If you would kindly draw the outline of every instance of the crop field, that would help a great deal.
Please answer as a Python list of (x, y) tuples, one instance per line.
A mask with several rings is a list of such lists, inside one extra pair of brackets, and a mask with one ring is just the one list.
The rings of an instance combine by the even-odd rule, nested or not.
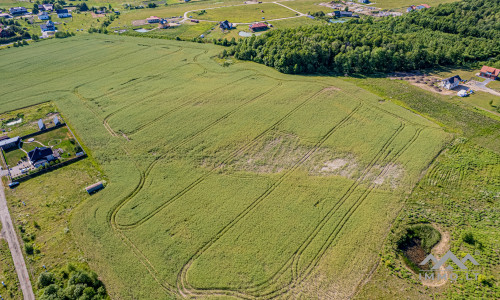
[[(352, 295), (376, 264), (386, 234), (408, 195), (434, 158), (452, 136), (434, 123), (351, 83), (337, 78), (288, 76), (254, 63), (238, 62), (224, 68), (214, 58), (223, 48), (211, 45), (117, 36), (88, 35), (62, 40), (43, 41), (22, 49), (0, 51), (1, 106), (5, 111), (49, 100), (53, 101), (107, 177), (107, 187), (74, 208), (70, 227), (72, 235), (91, 266), (103, 280), (112, 298), (162, 299), (189, 296), (205, 298), (227, 296), (242, 298), (304, 297), (345, 298)], [(17, 194), (23, 195), (23, 184)]]

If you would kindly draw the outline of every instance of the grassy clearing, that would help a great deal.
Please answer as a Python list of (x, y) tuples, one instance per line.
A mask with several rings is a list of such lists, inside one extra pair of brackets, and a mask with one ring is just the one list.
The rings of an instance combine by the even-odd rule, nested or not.
[[(292, 11), (279, 5), (272, 3), (263, 3), (259, 4), (255, 4), (229, 7), (224, 7), (216, 9), (208, 9), (205, 14), (197, 17), (204, 20), (223, 21), (227, 19), (231, 22), (242, 23), (248, 23), (287, 17), (291, 17), (297, 15)], [(196, 14), (192, 16), (196, 18)]]
[(478, 146), (464, 139), (456, 139), (433, 164), (426, 176), (422, 179), (409, 199), (406, 210), (401, 214), (391, 232), (396, 232), (409, 224), (424, 222), (439, 223), (445, 231), (451, 232), (450, 250), (460, 258), (470, 252), (478, 262), (481, 275), (478, 281), (468, 281), (464, 280), (438, 288), (426, 288), (418, 283), (418, 277), (406, 269), (400, 258), (394, 251), (396, 235), (390, 235), (383, 253), (381, 263), (370, 281), (357, 296), (360, 300), (368, 297), (381, 298), (395, 298), (415, 294), (422, 299), (440, 298), (444, 299), (473, 298), (493, 299), (500, 297), (500, 288), (495, 280), (500, 274), (500, 260), (497, 254), (499, 250), (498, 238), (500, 234), (498, 228), (500, 207), (498, 203), (500, 170), (500, 156), (496, 153)]
[[(421, 174), (450, 137), (437, 125), (350, 83), (337, 78), (287, 76), (253, 63), (240, 62), (224, 67), (213, 59), (223, 48), (210, 45), (117, 36), (89, 35), (35, 44), (20, 51), (5, 50), (1, 54), (10, 64), (0, 64), (0, 69), (15, 67), (16, 72), (0, 78), (8, 86), (1, 93), (5, 109), (52, 99), (109, 178), (107, 187), (76, 208), (69, 226), (71, 237), (54, 230), (52, 235), (75, 238), (89, 264), (102, 278), (113, 298), (161, 299), (179, 296), (178, 285), (183, 284), (187, 290), (208, 296), (211, 291), (222, 289), (228, 294), (239, 292), (255, 296), (273, 294), (287, 297), (296, 292), (309, 299), (319, 292), (310, 288), (312, 280), (322, 286), (335, 286), (341, 295), (351, 295), (360, 281), (358, 274), (365, 274), (375, 263), (387, 229), (403, 205), (402, 200), (418, 181)], [(42, 205), (54, 197), (31, 193), (48, 186), (49, 193), (56, 182), (43, 175), (20, 187), (9, 198), (12, 203), (31, 197)], [(74, 201), (79, 201), (84, 183), (78, 181), (59, 194), (75, 193)], [(33, 85), (26, 84), (39, 77), (41, 72), (55, 75)], [(26, 57), (39, 59), (38, 65), (27, 64)], [(27, 213), (20, 212), (15, 214), (25, 221)], [(35, 244), (45, 235), (37, 233)], [(27, 221), (27, 232), (33, 232)], [(49, 260), (48, 265), (59, 264)]]
[(487, 87), (494, 89), (498, 91), (500, 91), (500, 80), (494, 80), (496, 81), (491, 81), (491, 82), (487, 84)]
[[(5, 239), (0, 239), (0, 281), (5, 283), (5, 287), (3, 284), (0, 288), (0, 293), (4, 299), (20, 299), (22, 296), (19, 286), (17, 274), (12, 259), (11, 253), (9, 249), (8, 244)], [(0, 226), (1, 229), (1, 223)]]

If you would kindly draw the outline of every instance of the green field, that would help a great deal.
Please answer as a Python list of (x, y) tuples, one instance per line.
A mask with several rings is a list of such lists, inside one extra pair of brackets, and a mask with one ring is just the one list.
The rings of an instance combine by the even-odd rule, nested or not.
[[(190, 295), (205, 298), (239, 297), (258, 298), (345, 298), (352, 297), (381, 259), (379, 255), (391, 226), (414, 187), (442, 149), (458, 134), (470, 137), (471, 141), (498, 151), (498, 143), (487, 143), (487, 139), (497, 139), (499, 123), (471, 109), (469, 105), (428, 94), (412, 86), (384, 79), (350, 79), (284, 75), (264, 66), (241, 61), (224, 68), (214, 57), (225, 48), (213, 45), (104, 35), (84, 35), (63, 40), (50, 40), (23, 48), (1, 51), (0, 78), (6, 87), (0, 92), (3, 111), (52, 100), (88, 150), (107, 178), (107, 188), (91, 197), (84, 196), (83, 188), (99, 176), (90, 167), (88, 175), (66, 187), (59, 187), (54, 172), (21, 186), (7, 197), (12, 205), (31, 197), (42, 206), (48, 199), (75, 195), (69, 229), (84, 258), (103, 280), (113, 299), (164, 299)], [(53, 217), (62, 204), (58, 202), (53, 211), (30, 215)], [(61, 258), (56, 248), (45, 248), (45, 256)], [(43, 189), (52, 190), (43, 199), (35, 193)], [(75, 173), (86, 160), (71, 166)], [(467, 120), (456, 120), (458, 114)]]
[(264, 20), (270, 20), (280, 18), (291, 17), (296, 15), (296, 13), (282, 6), (272, 3), (260, 3), (262, 4), (241, 5), (235, 6), (223, 7), (216, 9), (207, 9), (205, 14), (198, 16), (193, 12), (192, 14), (193, 18), (198, 18), (204, 20), (220, 21), (229, 20), (234, 23), (243, 23), (260, 22)]
[[(286, 76), (252, 63), (236, 63), (226, 69), (210, 58), (221, 50), (214, 46), (107, 36), (92, 36), (40, 43), (21, 51), (6, 50), (0, 53), (21, 71), (4, 79), (9, 87), (2, 92), (5, 109), (52, 99), (110, 178), (108, 187), (78, 208), (72, 221), (75, 235), (90, 264), (104, 279), (113, 297), (162, 298), (160, 291), (172, 296), (181, 293), (208, 294), (287, 295), (293, 287), (306, 296), (319, 291), (308, 289), (317, 276), (324, 278), (318, 285), (341, 285), (343, 294), (349, 295), (361, 279), (350, 275), (353, 269), (362, 273), (376, 263), (377, 252), (387, 228), (402, 205), (401, 199), (418, 180), (420, 174), (450, 137), (438, 126), (372, 94), (339, 79)], [(39, 72), (55, 75), (37, 85), (25, 86), (31, 77), (39, 77)], [(43, 55), (38, 65), (29, 65), (23, 58)], [(140, 288), (128, 289), (129, 283), (138, 281)], [(91, 65), (85, 63), (90, 55), (95, 62)], [(50, 86), (57, 83), (58, 90), (53, 92)], [(69, 70), (60, 70), (61, 63)], [(359, 250), (358, 243), (367, 247)]]

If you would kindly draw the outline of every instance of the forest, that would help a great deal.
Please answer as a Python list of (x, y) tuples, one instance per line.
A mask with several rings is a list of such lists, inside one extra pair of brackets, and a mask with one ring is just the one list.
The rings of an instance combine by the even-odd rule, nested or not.
[(326, 73), (349, 74), (355, 73), (370, 74), (381, 72), (401, 71), (430, 68), (440, 66), (463, 66), (471, 63), (487, 61), (489, 65), (500, 67), (500, 0), (464, 0), (460, 2), (442, 4), (437, 7), (410, 13), (400, 17), (354, 19), (346, 23), (309, 26), (274, 30), (260, 36), (256, 36), (243, 40), (231, 48), (224, 51), (222, 55), (234, 55), (237, 59), (254, 61), (273, 67), (282, 73)]

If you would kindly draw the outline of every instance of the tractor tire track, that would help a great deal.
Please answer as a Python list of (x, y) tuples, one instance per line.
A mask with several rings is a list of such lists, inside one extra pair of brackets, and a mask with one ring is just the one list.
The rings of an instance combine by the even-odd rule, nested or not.
[[(76, 70), (71, 70), (69, 73), (65, 73), (59, 76), (42, 81), (32, 85), (23, 87), (24, 89), (33, 88), (42, 85), (46, 84), (48, 82), (52, 82), (65, 77), (71, 74), (77, 73), (95, 67), (94, 65), (92, 65)], [(116, 60), (121, 59), (125, 56), (131, 55), (142, 51), (145, 51), (145, 49), (138, 49), (140, 50), (133, 51), (124, 55), (106, 61), (106, 65), (107, 64), (112, 61)], [(2, 96), (5, 96), (9, 94), (17, 92), (19, 90), (13, 90), (2, 94)], [(100, 80), (103, 78), (99, 78), (95, 80)], [(126, 68), (128, 69), (122, 70), (125, 71), (131, 68)], [(154, 60), (157, 58), (153, 59)]]
[[(192, 135), (187, 137), (181, 142), (170, 148), (168, 152), (160, 156), (148, 166), (145, 175), (147, 177), (158, 162), (159, 162), (170, 153), (190, 142), (202, 134), (223, 121), (248, 104), (270, 93), (275, 89), (281, 86), (282, 82), (253, 98), (241, 104), (232, 110), (220, 117)], [(136, 227), (145, 222), (155, 215), (166, 206), (187, 192), (199, 183), (203, 181), (207, 176), (217, 170), (223, 163), (221, 163), (206, 174), (197, 179), (156, 209), (139, 221), (125, 225), (116, 223), (120, 229), (130, 229)], [(126, 202), (132, 199), (128, 198)]]
[[(264, 290), (270, 286), (268, 281), (255, 286), (252, 288), (247, 290), (245, 295), (246, 297), (271, 298), (281, 295), (289, 291), (291, 287), (295, 286), (298, 282), (298, 278), (294, 278), (290, 283), (283, 286), (276, 290), (269, 291), (266, 293), (258, 293), (259, 290)], [(301, 253), (295, 252), (293, 259), (289, 260), (272, 278), (270, 281), (274, 281), (285, 273), (290, 267), (292, 264), (296, 269), (297, 267), (295, 262), (299, 261), (300, 257), (296, 258)], [(422, 129), (418, 129), (410, 141), (395, 154), (391, 161), (395, 162), (406, 149), (408, 149), (419, 136)], [(403, 123), (384, 145), (385, 150), (379, 152), (378, 159), (381, 156), (399, 133), (405, 128)], [(217, 294), (222, 293), (233, 296), (241, 296), (242, 292), (241, 291), (215, 290)], [(361, 203), (366, 198), (373, 188), (375, 184), (372, 184), (370, 191), (361, 197), (355, 204), (357, 203), (356, 209)], [(321, 253), (317, 254), (315, 258), (318, 262), (326, 251), (333, 240), (323, 249), (325, 250)], [(388, 171), (390, 164), (389, 162), (384, 169), (380, 172), (379, 176)], [(317, 263), (316, 261), (314, 264), (310, 264), (308, 268), (309, 272), (313, 270)], [(337, 233), (341, 230), (350, 217), (354, 212), (353, 210), (347, 219), (346, 219)], [(212, 291), (208, 292), (205, 291), (201, 294), (206, 295), (211, 294)], [(298, 273), (298, 271), (292, 269), (292, 275)], [(384, 159), (390, 155), (390, 151), (385, 155)], [(372, 167), (377, 163), (377, 159), (373, 162)], [(267, 284), (267, 287), (261, 287)], [(336, 204), (337, 207), (342, 206)], [(330, 220), (326, 220), (325, 224)], [(200, 296), (200, 293), (195, 294)], [(369, 170), (365, 173), (368, 174)], [(334, 211), (331, 215), (335, 213)]]
[(184, 266), (178, 276), (178, 285), (183, 293), (193, 294), (192, 289), (188, 284), (187, 279), (187, 273), (192, 263), (211, 247), (216, 242), (225, 234), (237, 224), (246, 216), (250, 213), (261, 203), (296, 170), (317, 151), (332, 134), (339, 128), (351, 119), (352, 116), (360, 109), (363, 104), (360, 102), (353, 110), (338, 123), (329, 130), (314, 146), (314, 147), (305, 154), (260, 196), (255, 200), (244, 210), (237, 215), (235, 219), (234, 219), (223, 228), (208, 242), (196, 252)]

